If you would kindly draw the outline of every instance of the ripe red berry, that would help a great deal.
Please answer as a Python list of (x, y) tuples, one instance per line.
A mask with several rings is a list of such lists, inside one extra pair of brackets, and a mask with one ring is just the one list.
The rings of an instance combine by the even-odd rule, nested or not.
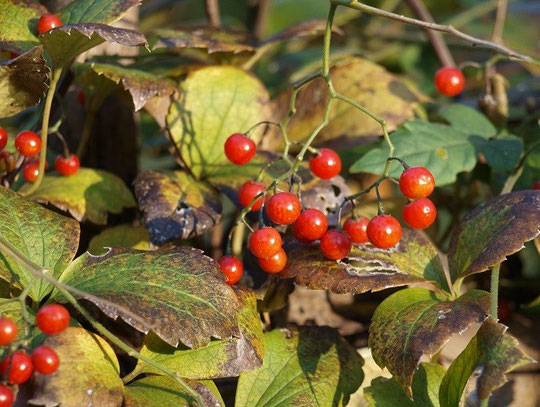
[(63, 155), (59, 154), (55, 161), (55, 165), (56, 171), (62, 175), (66, 176), (70, 176), (76, 174), (80, 167), (80, 162), (77, 156), (73, 154), (66, 158), (65, 159)]
[(65, 307), (59, 304), (50, 304), (42, 307), (38, 312), (36, 316), (36, 323), (38, 327), (43, 333), (51, 335), (52, 334), (57, 334), (63, 331), (68, 327), (70, 320), (70, 316)]
[(17, 351), (5, 358), (0, 365), (0, 370), (4, 378), (8, 372), (7, 381), (11, 384), (21, 384), (26, 382), (31, 376), (33, 372), (33, 365), (30, 356), (21, 351)]
[(47, 346), (43, 345), (34, 349), (32, 353), (32, 362), (35, 369), (38, 373), (45, 375), (49, 375), (53, 373), (58, 369), (59, 363), (59, 358), (56, 352), (51, 348)]
[(23, 168), (23, 177), (27, 182), (34, 183), (38, 177), (39, 173), (39, 163), (37, 162), (30, 162), (26, 164), (25, 164)]
[(275, 223), (281, 225), (286, 225), (291, 224), (297, 220), (301, 212), (301, 205), (299, 200), (296, 195), (288, 192), (281, 192), (272, 196), (266, 204), (266, 212), (270, 220)]
[(317, 155), (310, 158), (309, 163), (310, 169), (313, 174), (322, 179), (328, 179), (332, 178), (336, 176), (340, 173), (341, 169), (341, 161), (339, 155), (334, 151), (330, 149), (326, 148), (322, 148)]
[(435, 181), (433, 176), (430, 171), (423, 167), (411, 167), (402, 172), (399, 182), (399, 186), (401, 191), (407, 198), (415, 200), (429, 196), (433, 192), (435, 185)]
[(348, 218), (343, 227), (345, 231), (351, 238), (352, 242), (362, 244), (360, 243), (365, 243), (368, 241), (367, 232), (367, 226), (370, 220), (365, 217), (361, 217), (357, 219)]
[(15, 146), (20, 154), (26, 157), (32, 157), (36, 155), (40, 151), (41, 145), (41, 140), (39, 136), (35, 133), (31, 131), (23, 131), (16, 136), (15, 141)]
[(7, 132), (4, 128), (0, 127), (0, 151), (4, 149), (6, 147), (8, 139), (8, 135)]
[(403, 219), (408, 226), (415, 229), (424, 229), (432, 225), (437, 215), (437, 211), (435, 206), (432, 201), (427, 198), (423, 198), (416, 201), (414, 201), (408, 204), (403, 208), (402, 213)]
[(225, 143), (225, 153), (228, 159), (232, 162), (237, 165), (244, 165), (248, 163), (255, 156), (256, 152), (256, 146), (254, 142), (250, 139), (244, 135), (239, 133), (235, 133), (228, 138)]
[(251, 252), (258, 258), (267, 258), (276, 254), (281, 249), (282, 243), (281, 236), (277, 230), (271, 227), (264, 227), (255, 231), (250, 235), (248, 245)]
[(322, 235), (327, 231), (328, 223), (327, 217), (320, 210), (314, 209), (308, 209), (303, 211), (293, 225), (292, 230), (293, 235), (301, 242), (311, 242), (321, 238)]
[(239, 281), (242, 276), (243, 272), (243, 266), (241, 261), (237, 258), (233, 256), (222, 256), (218, 261), (221, 270), (227, 278), (226, 283), (232, 285)]
[(17, 326), (11, 318), (2, 317), (0, 320), (0, 346), (5, 346), (9, 344), (16, 338), (18, 330)]
[[(240, 203), (244, 208), (248, 206), (255, 197), (256, 196), (264, 191), (266, 188), (264, 185), (253, 181), (248, 181), (240, 187), (238, 192), (239, 198)], [(261, 209), (262, 203), (262, 197), (255, 201), (251, 208), (251, 211), (256, 211)]]
[(16, 52), (10, 51), (10, 59), (14, 59), (20, 56), (20, 54)]
[(342, 231), (334, 230), (329, 230), (321, 237), (320, 242), (320, 249), (324, 256), (328, 258), (333, 260), (337, 260), (341, 259), (345, 257), (350, 253), (352, 246), (352, 242), (348, 234)]
[(77, 92), (77, 99), (82, 106), (84, 106), (86, 102), (86, 97), (85, 93), (82, 89), (78, 89)]
[(540, 179), (539, 181), (535, 181), (531, 187), (531, 189), (536, 190), (540, 190)]
[(441, 67), (435, 75), (435, 85), (439, 93), (446, 96), (454, 96), (462, 92), (465, 85), (465, 78), (460, 70), (456, 68), (452, 67)]
[(53, 14), (45, 14), (39, 18), (37, 25), (37, 29), (39, 34), (42, 34), (54, 28), (61, 26), (62, 24), (61, 20), (55, 15)]
[(378, 215), (369, 221), (367, 228), (367, 235), (370, 242), (376, 247), (385, 249), (393, 247), (399, 242), (402, 234), (402, 227), (397, 219), (390, 215)]
[(12, 390), (7, 386), (0, 384), (0, 407), (12, 407), (14, 399), (14, 395)]
[(268, 258), (258, 258), (258, 262), (261, 268), (268, 273), (278, 273), (284, 269), (286, 265), (287, 261), (287, 256), (284, 250), (281, 247), (278, 252), (272, 256)]

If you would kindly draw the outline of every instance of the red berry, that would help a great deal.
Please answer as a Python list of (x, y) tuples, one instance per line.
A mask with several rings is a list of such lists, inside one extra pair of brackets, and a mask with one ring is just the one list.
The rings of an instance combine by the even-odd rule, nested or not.
[(14, 399), (14, 395), (12, 390), (8, 387), (2, 384), (0, 384), (0, 407), (12, 407)]
[(429, 196), (433, 192), (435, 185), (435, 181), (433, 176), (430, 171), (423, 167), (411, 167), (402, 172), (399, 182), (399, 186), (401, 191), (407, 198), (415, 200)]
[(309, 163), (310, 169), (313, 174), (322, 179), (329, 179), (334, 177), (340, 173), (341, 169), (341, 161), (339, 155), (334, 151), (330, 149), (326, 148), (322, 148), (316, 156), (310, 158)]
[(536, 190), (540, 190), (540, 179), (539, 181), (535, 181), (531, 187), (531, 189)]
[(266, 204), (266, 212), (270, 220), (275, 223), (281, 225), (286, 225), (291, 224), (297, 220), (301, 212), (301, 205), (299, 200), (296, 195), (288, 192), (281, 192), (272, 196)]
[(42, 307), (38, 312), (36, 316), (36, 323), (38, 327), (43, 333), (51, 335), (52, 334), (57, 334), (63, 331), (68, 327), (70, 320), (70, 316), (65, 307), (59, 304), (50, 304)]
[(504, 298), (500, 298), (498, 302), (497, 313), (497, 317), (500, 321), (504, 323), (508, 321), (508, 320), (511, 316), (512, 312), (510, 303), (505, 299)]
[(248, 245), (251, 252), (258, 258), (267, 258), (276, 254), (281, 249), (282, 243), (281, 236), (277, 230), (271, 227), (264, 227), (257, 230), (250, 235)]
[(9, 371), (7, 379), (10, 384), (21, 384), (26, 382), (31, 376), (33, 372), (33, 365), (30, 356), (21, 351), (17, 351), (5, 358), (0, 365), (0, 370), (4, 378)]
[(25, 164), (23, 168), (23, 177), (27, 182), (34, 183), (38, 177), (39, 173), (39, 163), (37, 162), (30, 162), (26, 164)]
[(4, 128), (0, 127), (0, 151), (4, 149), (6, 147), (8, 139), (8, 135), (7, 132)]
[(35, 133), (31, 131), (23, 131), (16, 136), (15, 141), (15, 146), (20, 154), (26, 157), (32, 157), (36, 155), (40, 151), (41, 145), (41, 140), (39, 136)]
[(10, 55), (10, 59), (14, 59), (19, 57), (20, 55), (19, 53), (13, 52), (11, 50)]
[(65, 159), (63, 155), (59, 154), (55, 161), (55, 165), (56, 171), (62, 175), (66, 176), (70, 176), (76, 174), (80, 167), (80, 162), (77, 156), (73, 154), (66, 158)]
[(35, 369), (38, 373), (45, 375), (49, 375), (53, 373), (58, 369), (59, 363), (59, 358), (56, 352), (51, 348), (47, 346), (43, 345), (34, 349), (32, 353), (32, 362)]
[(303, 211), (293, 225), (292, 230), (293, 235), (301, 242), (311, 242), (321, 238), (322, 235), (327, 231), (328, 223), (327, 217), (320, 210), (314, 209), (308, 209)]
[(53, 14), (45, 14), (39, 18), (37, 25), (37, 29), (39, 34), (42, 34), (54, 28), (61, 26), (62, 24), (61, 20), (55, 15)]
[(403, 219), (408, 226), (415, 229), (424, 229), (432, 225), (437, 215), (437, 211), (435, 206), (432, 201), (427, 198), (423, 198), (416, 201), (414, 201), (408, 204), (403, 208), (402, 213)]
[(17, 325), (10, 318), (2, 317), (0, 320), (0, 346), (5, 346), (12, 342), (16, 338), (18, 330)]
[[(244, 208), (248, 206), (255, 197), (256, 196), (264, 191), (266, 188), (264, 185), (253, 181), (248, 181), (240, 187), (238, 192), (239, 198), (240, 203)], [(262, 196), (251, 206), (251, 211), (256, 211), (261, 209), (262, 203)]]
[(367, 232), (367, 226), (370, 220), (365, 217), (361, 217), (358, 219), (354, 219), (350, 218), (345, 222), (343, 227), (345, 231), (351, 238), (352, 242), (362, 244), (360, 243), (365, 243), (368, 241)]
[(435, 85), (439, 93), (446, 96), (454, 96), (462, 92), (465, 85), (465, 78), (460, 70), (456, 68), (452, 67), (441, 67), (435, 75)]
[(222, 272), (224, 273), (227, 278), (226, 283), (232, 285), (239, 281), (242, 276), (243, 272), (243, 266), (241, 261), (237, 258), (233, 256), (224, 256), (218, 260), (218, 263)]
[(268, 273), (278, 273), (284, 269), (287, 262), (287, 256), (284, 250), (281, 247), (278, 252), (272, 256), (268, 258), (258, 258), (258, 262), (261, 268)]
[(235, 133), (228, 138), (225, 143), (225, 153), (228, 159), (232, 162), (237, 165), (244, 165), (248, 163), (255, 156), (256, 152), (256, 146), (254, 142), (250, 139), (244, 135), (239, 133)]
[(338, 260), (343, 258), (347, 256), (350, 252), (352, 247), (352, 243), (350, 238), (346, 232), (335, 230), (329, 230), (321, 237), (320, 242), (320, 249), (324, 256), (330, 259), (334, 260)]
[(77, 98), (80, 104), (84, 106), (86, 102), (86, 97), (85, 93), (82, 89), (78, 89), (77, 94)]
[(393, 247), (399, 242), (402, 234), (402, 227), (397, 219), (390, 215), (378, 215), (369, 221), (367, 228), (367, 235), (370, 242), (376, 247), (385, 249)]

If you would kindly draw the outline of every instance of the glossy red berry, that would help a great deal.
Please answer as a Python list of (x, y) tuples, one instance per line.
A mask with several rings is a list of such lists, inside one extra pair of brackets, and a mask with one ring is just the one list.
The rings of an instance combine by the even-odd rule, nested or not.
[(73, 154), (65, 158), (60, 153), (55, 160), (55, 168), (58, 173), (64, 176), (70, 176), (76, 174), (80, 167), (80, 162), (77, 156)]
[(344, 223), (343, 228), (350, 237), (353, 243), (357, 243), (360, 244), (368, 242), (367, 231), (367, 226), (370, 220), (365, 217), (359, 217), (361, 218), (354, 219), (350, 218)]
[[(252, 181), (248, 181), (242, 185), (238, 191), (239, 199), (240, 203), (244, 208), (248, 206), (255, 197), (266, 189), (265, 185)], [(261, 209), (262, 203), (262, 197), (255, 201), (251, 208), (251, 211), (257, 211)]]
[(35, 133), (31, 131), (23, 131), (16, 136), (15, 141), (15, 146), (20, 154), (26, 157), (32, 157), (36, 155), (40, 151), (41, 147), (41, 140), (39, 136)]
[(352, 246), (352, 242), (348, 234), (342, 231), (334, 230), (329, 230), (321, 237), (320, 242), (320, 249), (324, 256), (328, 258), (333, 260), (337, 260), (341, 259), (345, 257), (350, 253)]
[(18, 330), (17, 326), (14, 321), (9, 318), (3, 317), (0, 320), (0, 346), (5, 346), (9, 344), (16, 338)]
[(304, 243), (311, 242), (321, 238), (322, 235), (327, 231), (328, 223), (326, 215), (318, 209), (308, 209), (303, 211), (294, 223), (292, 227), (292, 232), (296, 239)]
[(250, 235), (248, 245), (251, 252), (258, 258), (267, 258), (276, 254), (281, 249), (282, 243), (281, 236), (277, 230), (271, 227), (264, 227), (255, 231)]
[(286, 265), (287, 261), (287, 256), (284, 250), (281, 247), (278, 252), (272, 256), (268, 258), (258, 258), (258, 262), (261, 268), (268, 273), (278, 273), (284, 269)]
[(70, 320), (70, 316), (65, 307), (59, 304), (50, 304), (42, 307), (38, 312), (36, 316), (36, 323), (38, 327), (43, 333), (51, 335), (52, 334), (57, 334), (63, 331), (68, 327)]
[(7, 132), (4, 128), (0, 127), (0, 151), (4, 149), (6, 147), (8, 139), (8, 135)]
[(402, 233), (402, 227), (397, 219), (390, 215), (378, 215), (369, 221), (367, 228), (367, 235), (370, 242), (376, 247), (385, 249), (393, 247), (400, 241)]
[(427, 198), (423, 198), (407, 204), (403, 209), (402, 212), (403, 219), (408, 226), (415, 229), (424, 229), (432, 225), (436, 218), (437, 214), (436, 208), (432, 201)]
[(429, 196), (433, 191), (435, 187), (435, 181), (431, 172), (423, 167), (411, 167), (402, 172), (399, 182), (399, 186), (401, 191), (407, 198), (415, 200)]
[(56, 352), (51, 348), (47, 346), (43, 345), (34, 349), (31, 357), (34, 368), (38, 373), (45, 375), (49, 375), (53, 373), (58, 369), (59, 365), (59, 358)]
[(225, 153), (228, 159), (232, 162), (237, 165), (244, 165), (251, 161), (251, 159), (255, 156), (256, 152), (256, 146), (254, 142), (250, 139), (244, 135), (239, 133), (235, 133), (228, 138), (225, 143)]
[(446, 96), (454, 96), (462, 92), (465, 85), (465, 78), (460, 70), (456, 68), (452, 67), (441, 67), (435, 75), (435, 85), (439, 93)]
[(12, 407), (14, 399), (14, 395), (12, 390), (7, 386), (0, 384), (0, 407)]
[(531, 187), (531, 189), (536, 190), (540, 190), (540, 179), (539, 181), (535, 181)]
[(227, 279), (226, 282), (227, 284), (232, 285), (239, 281), (242, 276), (243, 272), (243, 266), (241, 261), (237, 258), (233, 256), (222, 256), (218, 261), (221, 270), (225, 275)]
[(26, 164), (25, 164), (23, 168), (23, 178), (28, 182), (33, 183), (37, 180), (39, 173), (39, 163), (37, 162), (30, 162)]
[(275, 223), (281, 225), (286, 225), (294, 223), (300, 215), (302, 208), (299, 200), (296, 195), (288, 192), (281, 192), (272, 196), (268, 201), (266, 205), (266, 212), (270, 220)]
[(309, 163), (310, 169), (313, 174), (322, 179), (328, 179), (332, 178), (336, 176), (340, 173), (341, 169), (341, 161), (339, 155), (334, 151), (330, 149), (326, 148), (322, 148), (317, 155), (310, 158)]
[(7, 381), (11, 384), (21, 384), (26, 382), (31, 376), (33, 372), (33, 366), (32, 361), (29, 355), (21, 351), (17, 351), (5, 358), (2, 362), (0, 366), (2, 377), (6, 377), (7, 373)]
[(42, 34), (54, 28), (61, 26), (62, 24), (61, 20), (55, 15), (53, 14), (44, 14), (38, 21), (37, 25), (37, 29), (39, 34)]

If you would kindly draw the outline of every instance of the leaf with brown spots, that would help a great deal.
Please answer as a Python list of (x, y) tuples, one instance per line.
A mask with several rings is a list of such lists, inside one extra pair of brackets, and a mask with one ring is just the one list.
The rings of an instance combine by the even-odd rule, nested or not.
[(57, 13), (63, 24), (90, 23), (112, 24), (122, 18), (129, 9), (141, 3), (140, 0), (75, 0), (62, 7)]
[[(237, 295), (240, 305), (240, 309), (238, 313), (238, 320), (240, 331), (240, 337), (227, 340), (213, 341), (204, 348), (191, 350), (183, 346), (174, 348), (161, 341), (156, 335), (150, 334), (146, 337), (141, 353), (147, 357), (177, 372), (181, 377), (189, 379), (213, 379), (239, 376), (242, 372), (252, 370), (261, 366), (264, 354), (262, 324), (257, 309), (257, 303), (254, 292), (246, 287), (233, 287)], [(162, 374), (160, 371), (140, 360), (135, 370), (140, 373)]]
[(94, 255), (100, 255), (104, 254), (109, 250), (106, 248), (131, 248), (141, 250), (150, 250), (150, 238), (147, 229), (141, 226), (136, 227), (129, 225), (121, 225), (109, 228), (108, 228), (92, 238), (89, 244), (88, 251)]
[(32, 405), (37, 405), (71, 407), (91, 406), (108, 407), (118, 407), (122, 406), (124, 386), (119, 375), (119, 365), (114, 352), (108, 343), (95, 334), (89, 332), (82, 328), (69, 328), (60, 334), (49, 336), (44, 343), (55, 350), (60, 360), (59, 368), (53, 375), (35, 375), (36, 384), (33, 398), (28, 402)]
[(480, 374), (476, 381), (477, 396), (481, 400), (487, 399), (493, 391), (503, 385), (507, 380), (505, 374), (519, 366), (533, 362), (531, 358), (527, 356), (519, 349), (517, 339), (506, 333), (507, 327), (489, 318), (482, 325), (477, 333), (469, 343), (463, 352), (452, 363), (442, 381), (439, 396), (441, 407), (458, 407), (465, 387), (469, 378), (477, 368), (481, 368)]
[(489, 293), (478, 290), (469, 291), (460, 297), (453, 301), (431, 291), (420, 288), (408, 288), (395, 293), (383, 301), (375, 311), (370, 328), (369, 342), (375, 362), (382, 368), (386, 367), (397, 381), (409, 397), (411, 396), (411, 385), (414, 373), (418, 366), (423, 355), (430, 357), (439, 351), (450, 338), (454, 334), (460, 333), (474, 323), (482, 322), (486, 318), (489, 307)]
[(278, 276), (282, 278), (294, 278), (297, 284), (314, 289), (322, 289), (329, 290), (335, 293), (352, 293), (356, 294), (405, 285), (412, 283), (429, 281), (446, 290), (448, 289), (443, 267), (439, 258), (437, 250), (428, 238), (420, 232), (408, 229), (404, 229), (401, 241), (395, 248), (384, 250), (376, 248), (370, 244), (355, 245), (347, 258), (341, 261), (334, 261), (325, 258), (320, 251), (318, 245), (296, 247), (288, 253), (288, 262), (285, 269)]
[(186, 173), (181, 171), (161, 172), (151, 170), (140, 173), (135, 180), (135, 191), (140, 207), (144, 214), (144, 221), (149, 231), (152, 243), (159, 245), (175, 239), (187, 239), (201, 234), (210, 229), (218, 223), (221, 217), (221, 198), (218, 193), (202, 181), (197, 181)]
[(40, 44), (36, 36), (37, 32), (37, 22), (41, 15), (47, 13), (47, 9), (38, 2), (30, 0), (0, 0), (0, 48), (14, 52), (21, 53), (25, 52)]
[(479, 206), (467, 215), (454, 231), (451, 240), (448, 255), (448, 259), (452, 281), (476, 273), (484, 271), (504, 261), (506, 257), (522, 249), (525, 242), (533, 239), (540, 234), (540, 191), (530, 190), (524, 190), (499, 196)]
[(80, 290), (89, 295), (83, 297), (95, 303), (108, 316), (115, 319), (120, 317), (137, 329), (146, 333), (152, 330), (167, 343), (175, 347), (181, 342), (191, 348), (198, 348), (207, 345), (212, 337), (226, 339), (239, 335), (237, 316), (239, 304), (235, 293), (225, 282), (225, 277), (216, 263), (197, 249), (186, 247), (180, 247), (159, 251), (139, 251), (131, 249), (112, 249), (104, 256), (95, 256), (85, 253), (70, 264), (60, 278), (62, 282)]
[(12, 116), (38, 103), (47, 89), (47, 82), (49, 74), (49, 70), (42, 55), (43, 51), (42, 47), (38, 46), (14, 59), (0, 61), (0, 105), (0, 118)]

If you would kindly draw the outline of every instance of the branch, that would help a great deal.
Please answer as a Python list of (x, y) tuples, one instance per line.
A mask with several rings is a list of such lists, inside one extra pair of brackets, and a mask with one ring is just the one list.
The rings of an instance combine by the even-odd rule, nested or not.
[(221, 25), (220, 13), (218, 0), (205, 0), (205, 7), (207, 18), (209, 22), (212, 27), (220, 27)]
[(257, 15), (253, 31), (254, 32), (254, 36), (257, 40), (261, 40), (265, 27), (267, 18), (270, 5), (270, 0), (260, 0), (258, 6)]
[(496, 43), (502, 43), (502, 38), (506, 17), (508, 5), (508, 0), (498, 0), (498, 4), (497, 8), (496, 19), (492, 36), (492, 41)]

